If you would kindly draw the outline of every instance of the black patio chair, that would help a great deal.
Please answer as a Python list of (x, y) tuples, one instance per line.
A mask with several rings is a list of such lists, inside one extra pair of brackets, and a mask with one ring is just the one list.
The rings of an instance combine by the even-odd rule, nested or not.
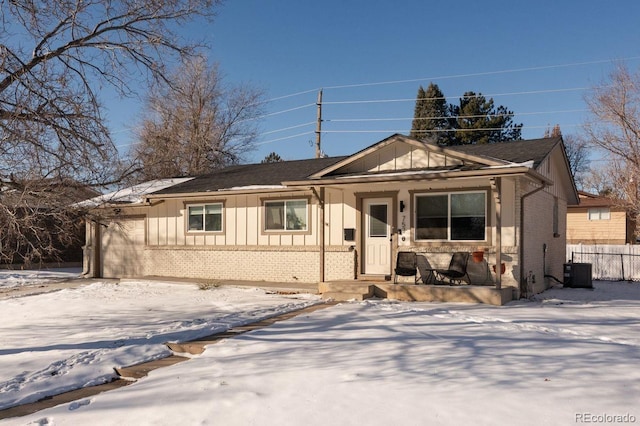
[(398, 252), (397, 257), (396, 266), (394, 272), (394, 283), (398, 283), (398, 276), (415, 276), (414, 283), (418, 284), (418, 279), (417, 256), (415, 252)]
[(452, 256), (448, 269), (436, 269), (435, 271), (436, 279), (441, 282), (447, 281), (451, 284), (455, 284), (460, 285), (465, 277), (467, 278), (467, 282), (470, 283), (470, 278), (467, 272), (467, 267), (469, 256), (469, 252), (455, 252)]

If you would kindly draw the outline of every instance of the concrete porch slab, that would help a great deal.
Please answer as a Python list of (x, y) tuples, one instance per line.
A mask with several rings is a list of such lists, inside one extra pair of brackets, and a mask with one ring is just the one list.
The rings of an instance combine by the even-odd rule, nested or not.
[(351, 293), (358, 292), (366, 287), (372, 286), (376, 297), (392, 299), (403, 301), (444, 302), (473, 303), (480, 303), (501, 306), (513, 300), (513, 288), (505, 287), (499, 290), (492, 286), (483, 286), (463, 285), (459, 286), (439, 285), (432, 285), (396, 284), (385, 282), (377, 282), (342, 281), (338, 282), (327, 282), (318, 284), (320, 294), (338, 292)]

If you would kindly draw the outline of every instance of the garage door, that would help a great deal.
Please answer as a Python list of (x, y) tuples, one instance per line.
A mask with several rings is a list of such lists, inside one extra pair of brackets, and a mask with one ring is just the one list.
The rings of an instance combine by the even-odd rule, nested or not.
[(143, 217), (140, 218), (127, 218), (112, 220), (106, 228), (102, 228), (101, 249), (101, 276), (107, 278), (114, 278), (140, 276), (143, 274), (142, 256), (145, 242), (145, 221)]

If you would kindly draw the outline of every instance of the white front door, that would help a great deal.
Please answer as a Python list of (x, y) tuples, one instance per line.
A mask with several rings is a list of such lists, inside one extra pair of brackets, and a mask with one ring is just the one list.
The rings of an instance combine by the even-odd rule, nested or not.
[(363, 207), (364, 213), (363, 217), (364, 235), (364, 274), (389, 275), (391, 272), (391, 230), (390, 221), (392, 200), (389, 198), (364, 199)]

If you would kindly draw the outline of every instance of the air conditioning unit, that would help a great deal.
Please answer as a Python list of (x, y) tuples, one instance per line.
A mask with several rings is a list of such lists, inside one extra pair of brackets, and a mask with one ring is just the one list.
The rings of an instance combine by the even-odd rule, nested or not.
[(592, 263), (566, 263), (564, 266), (564, 286), (572, 288), (593, 288), (592, 279)]

